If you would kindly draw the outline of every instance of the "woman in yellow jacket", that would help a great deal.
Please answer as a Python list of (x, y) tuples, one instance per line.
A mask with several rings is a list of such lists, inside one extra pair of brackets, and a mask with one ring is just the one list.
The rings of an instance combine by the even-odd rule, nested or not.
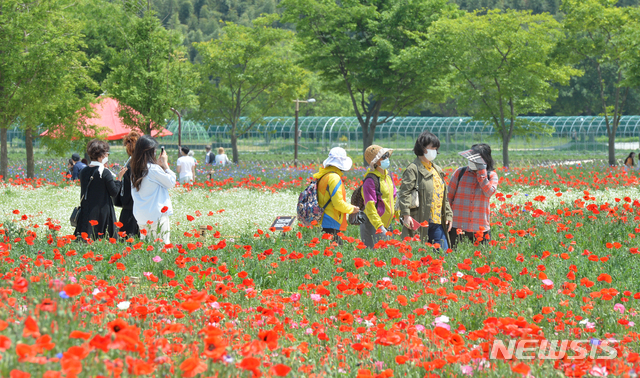
[[(395, 198), (397, 193), (393, 180), (387, 170), (390, 164), (389, 158), (393, 151), (377, 145), (370, 145), (365, 152), (365, 159), (369, 165), (362, 186), (362, 196), (365, 206), (364, 211), (365, 217), (364, 222), (360, 224), (360, 237), (363, 243), (369, 248), (373, 249), (375, 244), (380, 240), (387, 240), (386, 234), (394, 215)], [(375, 185), (377, 181), (380, 185)]]
[(352, 165), (352, 161), (347, 155), (345, 149), (336, 147), (330, 150), (329, 156), (323, 163), (323, 167), (318, 170), (320, 171), (312, 176), (318, 180), (318, 206), (325, 208), (322, 220), (322, 228), (324, 233), (334, 235), (334, 239), (338, 244), (342, 244), (342, 240), (337, 237), (338, 232), (345, 231), (347, 226), (347, 215), (360, 210), (358, 207), (353, 206), (346, 201), (346, 191), (341, 179), (343, 172), (351, 170)]

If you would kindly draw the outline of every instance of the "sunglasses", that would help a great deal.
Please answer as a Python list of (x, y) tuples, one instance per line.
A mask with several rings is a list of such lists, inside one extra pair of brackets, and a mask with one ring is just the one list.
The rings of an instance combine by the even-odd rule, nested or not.
[(384, 154), (380, 159), (380, 161), (388, 159), (390, 156), (390, 155), (388, 152)]

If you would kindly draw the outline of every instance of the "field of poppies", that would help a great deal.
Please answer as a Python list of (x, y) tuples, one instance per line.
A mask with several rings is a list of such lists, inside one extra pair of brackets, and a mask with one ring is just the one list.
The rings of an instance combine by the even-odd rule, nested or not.
[[(297, 197), (315, 167), (268, 169), (231, 168), (206, 182), (173, 189), (172, 246), (155, 242), (101, 240), (88, 244), (76, 242), (66, 221), (79, 196), (78, 187), (63, 181), (11, 179), (0, 187), (0, 377), (260, 377), (371, 377), (636, 376), (640, 363), (639, 333), (640, 293), (639, 258), (640, 217), (639, 174), (597, 165), (500, 170), (499, 192), (492, 201), (492, 236), (488, 245), (463, 244), (455, 251), (440, 252), (420, 240), (401, 240), (397, 229), (392, 239), (369, 251), (359, 242), (357, 228), (349, 227), (341, 247), (317, 230), (296, 226), (284, 233), (268, 228), (276, 215), (294, 215)], [(526, 353), (493, 350), (495, 345), (526, 342)], [(363, 171), (352, 172), (344, 180), (351, 191), (358, 185)]]

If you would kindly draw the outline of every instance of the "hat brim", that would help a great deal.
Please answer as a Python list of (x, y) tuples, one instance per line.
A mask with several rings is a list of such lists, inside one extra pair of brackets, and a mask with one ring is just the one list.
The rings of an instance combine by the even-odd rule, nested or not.
[(459, 155), (474, 163), (481, 164), (486, 164), (486, 163), (479, 153), (477, 153), (470, 149), (465, 151), (459, 152)]
[(352, 167), (352, 163), (353, 165), (352, 159), (348, 157), (329, 157), (322, 163), (325, 168), (329, 166), (333, 166), (341, 170), (342, 171), (349, 171)]
[(391, 156), (394, 150), (393, 149), (383, 148), (382, 148), (372, 160), (370, 163), (371, 168), (372, 167), (387, 153)]

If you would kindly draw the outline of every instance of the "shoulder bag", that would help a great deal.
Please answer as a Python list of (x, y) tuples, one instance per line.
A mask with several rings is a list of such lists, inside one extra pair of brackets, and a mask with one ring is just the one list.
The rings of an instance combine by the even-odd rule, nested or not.
[(82, 203), (84, 199), (86, 199), (87, 193), (88, 195), (88, 190), (94, 177), (93, 175), (92, 175), (86, 189), (85, 194), (81, 196), (80, 205), (74, 208), (70, 217), (70, 223), (72, 227), (76, 228), (77, 226), (78, 221), (82, 208)]

